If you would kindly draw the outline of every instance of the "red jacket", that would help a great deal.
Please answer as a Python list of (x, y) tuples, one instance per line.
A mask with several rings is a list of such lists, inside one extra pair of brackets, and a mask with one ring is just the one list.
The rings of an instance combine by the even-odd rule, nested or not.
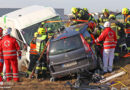
[(96, 43), (101, 41), (105, 41), (103, 43), (104, 49), (111, 49), (116, 47), (117, 39), (115, 31), (114, 32), (111, 28), (107, 27), (109, 28), (105, 28), (103, 32), (101, 34), (95, 41)]
[(1, 52), (3, 52), (3, 58), (6, 59), (17, 59), (17, 53), (18, 51), (20, 57), (21, 55), (21, 53), (20, 48), (15, 38), (14, 38), (9, 35), (7, 35), (3, 37), (1, 42), (1, 46), (2, 50)]

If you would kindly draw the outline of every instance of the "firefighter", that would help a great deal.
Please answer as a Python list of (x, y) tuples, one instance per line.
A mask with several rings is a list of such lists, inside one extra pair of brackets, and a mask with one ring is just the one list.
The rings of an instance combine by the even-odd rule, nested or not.
[(73, 19), (78, 19), (79, 18), (78, 15), (81, 9), (79, 8), (72, 7), (71, 10), (72, 16), (73, 14)]
[(112, 31), (113, 29), (116, 33), (117, 39), (117, 45), (115, 51), (114, 55), (115, 53), (115, 60), (117, 61), (119, 59), (119, 55), (121, 50), (120, 51), (121, 46), (121, 42), (122, 43), (124, 39), (123, 38), (125, 34), (123, 28), (125, 26), (116, 20), (116, 16), (114, 14), (110, 14), (109, 17), (109, 21), (111, 24)]
[(89, 16), (89, 17), (88, 21), (92, 21), (96, 23), (97, 23), (97, 19), (96, 21), (95, 19), (89, 12), (87, 8), (83, 8), (82, 11), (84, 13)]
[[(91, 20), (88, 24), (88, 28), (87, 29), (91, 36), (92, 40), (88, 39), (87, 42), (92, 45), (92, 47), (96, 49), (97, 53), (97, 56), (103, 57), (101, 56), (102, 48), (102, 47), (100, 43), (96, 43), (96, 45), (93, 44), (95, 40), (95, 36), (94, 32), (96, 27), (96, 23), (92, 21)], [(92, 43), (90, 42), (93, 41)]]
[(18, 52), (19, 56), (18, 54), (19, 59), (21, 59), (21, 53), (20, 48), (15, 38), (11, 37), (10, 34), (12, 30), (11, 28), (7, 28), (7, 29), (3, 31), (3, 33), (4, 37), (2, 39), (1, 46), (3, 54), (4, 61), (6, 66), (6, 75), (7, 79), (6, 79), (8, 83), (10, 81), (12, 76), (11, 73), (11, 67), (12, 65), (13, 73), (13, 80), (17, 82), (19, 81), (18, 71), (18, 67), (17, 54)]
[(85, 13), (89, 13), (87, 8), (83, 8), (83, 9)]
[(109, 20), (109, 10), (105, 8), (105, 9), (102, 10), (103, 16), (99, 18), (98, 22), (102, 25), (104, 25), (102, 24)]
[(125, 25), (124, 23), (125, 27), (126, 39), (127, 49), (130, 53), (130, 12), (128, 8), (123, 8), (122, 11), (122, 13), (125, 17)]
[[(36, 52), (37, 50), (39, 57), (42, 52), (47, 41), (47, 36), (45, 28), (39, 28), (38, 31), (38, 33), (36, 41)], [(43, 77), (42, 78), (44, 79), (46, 76), (47, 67), (46, 66), (46, 54), (45, 52), (41, 60), (36, 62), (37, 63), (36, 66), (37, 64), (35, 72), (37, 74), (37, 78)]]
[(27, 79), (28, 78), (32, 71), (35, 65), (38, 58), (38, 55), (36, 54), (38, 54), (36, 50), (36, 40), (38, 33), (36, 31), (34, 34), (34, 38), (32, 40), (30, 44), (30, 61), (29, 65), (26, 75)]
[(92, 21), (96, 23), (96, 21), (92, 15), (90, 14), (86, 8), (84, 8), (80, 10), (78, 14), (79, 19), (84, 20)]
[(113, 61), (114, 57), (114, 53), (117, 41), (117, 39), (115, 31), (113, 31), (110, 27), (110, 22), (105, 22), (104, 25), (105, 29), (104, 30), (101, 34), (95, 41), (96, 43), (102, 41), (103, 41), (103, 65), (104, 63), (103, 69), (104, 73), (111, 72), (112, 72)]
[(94, 29), (96, 26), (96, 24), (92, 21), (88, 23), (88, 27), (87, 30), (90, 34), (92, 38), (92, 41), (91, 38), (89, 38), (85, 37), (85, 38), (89, 44), (91, 44), (94, 42), (90, 42), (95, 40), (95, 38), (93, 34)]
[[(0, 46), (0, 83), (2, 80), (2, 73), (4, 60), (3, 59), (2, 48)], [(2, 36), (3, 30), (0, 26), (0, 44), (2, 40)]]
[[(79, 13), (81, 9), (79, 8), (72, 7), (71, 10), (72, 15), (73, 15), (72, 19), (76, 20), (80, 20), (82, 18), (79, 17)], [(77, 24), (82, 22), (74, 21), (73, 22), (71, 25)]]
[[(84, 20), (93, 21), (95, 22), (95, 19), (92, 17), (93, 16), (88, 13), (85, 13), (87, 12), (83, 9), (73, 7), (71, 10), (72, 14), (73, 14), (73, 18), (72, 19), (80, 20)], [(78, 21), (73, 21), (73, 24), (72, 25), (80, 23), (84, 23), (81, 21), (82, 22)]]

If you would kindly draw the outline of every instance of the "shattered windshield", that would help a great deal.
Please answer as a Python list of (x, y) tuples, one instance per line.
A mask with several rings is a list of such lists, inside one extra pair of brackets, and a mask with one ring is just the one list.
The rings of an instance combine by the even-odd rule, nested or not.
[(37, 32), (38, 26), (39, 28), (40, 23), (33, 25), (22, 30), (23, 38), (24, 36), (25, 40), (27, 43), (29, 45), (32, 39), (35, 32)]
[[(25, 40), (27, 43), (29, 45), (32, 39), (35, 32), (37, 32), (38, 27), (41, 25), (41, 22), (36, 24), (23, 29), (22, 32), (23, 36), (25, 39)], [(56, 22), (52, 23), (47, 23), (46, 22), (45, 27), (50, 28), (50, 30), (56, 30), (62, 26), (63, 24), (60, 22)], [(46, 20), (47, 21), (61, 20), (59, 16), (55, 16), (57, 17), (54, 17), (50, 19)]]
[[(45, 23), (44, 27), (45, 26), (47, 29), (48, 27), (48, 31), (54, 31), (61, 27), (62, 25), (63, 27), (63, 23), (61, 22), (53, 22), (51, 23)], [(57, 21), (62, 19), (58, 16), (55, 17), (47, 20), (45, 21)]]
[(83, 47), (83, 45), (81, 39), (79, 35), (74, 35), (76, 36), (73, 36), (63, 39), (55, 41), (52, 41), (50, 47), (50, 55), (54, 55), (58, 54), (72, 51)]

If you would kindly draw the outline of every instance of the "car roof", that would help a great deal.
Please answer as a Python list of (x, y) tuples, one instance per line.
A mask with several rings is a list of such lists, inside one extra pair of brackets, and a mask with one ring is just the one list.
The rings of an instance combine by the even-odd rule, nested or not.
[(67, 28), (66, 27), (63, 33), (59, 35), (54, 39), (52, 40), (54, 41), (58, 40), (64, 37), (70, 37), (84, 32), (88, 26), (88, 25), (84, 23), (82, 24), (74, 25)]

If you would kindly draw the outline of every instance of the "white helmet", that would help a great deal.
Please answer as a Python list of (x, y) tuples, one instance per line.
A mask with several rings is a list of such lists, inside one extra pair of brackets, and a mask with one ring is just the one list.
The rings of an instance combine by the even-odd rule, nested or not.
[(3, 31), (3, 35), (6, 36), (4, 35), (9, 35), (11, 33), (12, 29), (10, 27), (4, 30)]
[(108, 21), (104, 23), (104, 27), (110, 27), (111, 26), (110, 21), (109, 23)]

